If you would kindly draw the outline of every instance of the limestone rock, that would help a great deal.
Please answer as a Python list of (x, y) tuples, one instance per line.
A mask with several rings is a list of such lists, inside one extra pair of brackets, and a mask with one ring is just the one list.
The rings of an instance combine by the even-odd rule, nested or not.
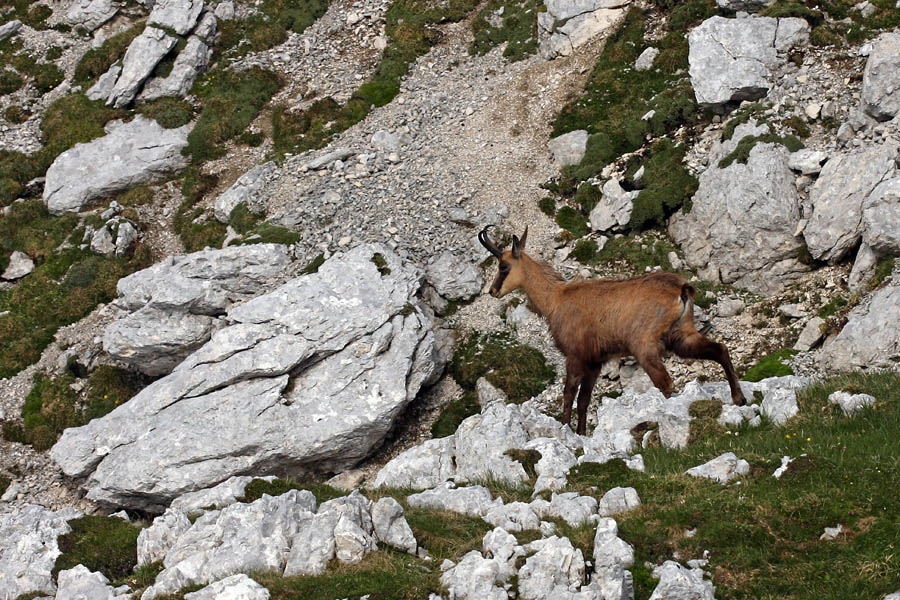
[(92, 32), (113, 17), (117, 11), (117, 7), (113, 5), (112, 0), (74, 0), (67, 11), (63, 21), (71, 25), (80, 25), (85, 28), (88, 32)]
[(528, 476), (522, 465), (505, 454), (508, 449), (523, 449), (530, 439), (520, 410), (514, 405), (502, 405), (495, 403), (486, 407), (481, 414), (470, 416), (461, 423), (456, 432), (456, 479), (462, 481), (476, 480), (486, 477), (492, 477), (515, 484), (527, 480)]
[(862, 214), (862, 235), (863, 243), (878, 255), (900, 254), (900, 206), (900, 177), (895, 177), (881, 183), (874, 188), (865, 201)]
[(170, 36), (157, 27), (147, 26), (144, 30), (129, 46), (122, 61), (122, 70), (105, 104), (118, 108), (123, 108), (132, 102), (137, 95), (143, 83), (151, 74), (156, 66), (177, 44), (177, 38)]
[(634, 509), (642, 504), (635, 489), (630, 487), (615, 487), (605, 493), (599, 502), (598, 507), (598, 513), (602, 516), (609, 516)]
[(651, 69), (654, 61), (659, 53), (659, 49), (652, 47), (648, 47), (639, 55), (635, 62), (635, 70), (640, 71), (646, 71)]
[(256, 165), (241, 176), (224, 192), (215, 200), (214, 212), (216, 219), (223, 223), (228, 223), (232, 210), (241, 203), (245, 204), (252, 213), (261, 214), (264, 210), (263, 200), (260, 196), (262, 188), (275, 169), (275, 162), (268, 162), (261, 165)]
[(482, 486), (470, 486), (455, 488), (452, 483), (447, 482), (429, 490), (408, 496), (407, 500), (410, 507), (440, 510), (448, 510), (472, 516), (484, 517), (491, 508), (502, 504), (501, 499), (493, 500), (490, 491)]
[(563, 134), (551, 139), (548, 143), (548, 147), (554, 161), (561, 167), (579, 164), (584, 156), (589, 135), (586, 130), (578, 130)]
[(820, 364), (826, 368), (836, 370), (891, 368), (895, 366), (897, 357), (900, 357), (900, 332), (896, 326), (900, 317), (900, 284), (896, 279), (890, 284), (877, 290), (865, 301), (850, 311), (847, 323), (838, 335), (832, 340), (827, 341), (820, 354)]
[(694, 28), (689, 35), (689, 73), (698, 103), (705, 108), (719, 108), (727, 103), (758, 99), (764, 96), (772, 84), (772, 71), (785, 62), (785, 52), (794, 46), (805, 43), (809, 34), (809, 26), (803, 19), (795, 18), (780, 19), (765, 17), (749, 19), (728, 19), (718, 16), (713, 16)]
[[(430, 318), (413, 303), (422, 280), (421, 272), (382, 245), (361, 245), (343, 254), (335, 254), (315, 272), (292, 280), (273, 291), (231, 308), (224, 319), (230, 323), (165, 377), (154, 382), (111, 413), (80, 428), (69, 428), (50, 452), (66, 474), (83, 477), (89, 498), (106, 503), (138, 507), (160, 506), (185, 493), (206, 488), (239, 473), (254, 472), (262, 474), (289, 468), (294, 474), (310, 468), (338, 471), (350, 468), (379, 446), (399, 413), (425, 384), (433, 382), (440, 370)], [(382, 274), (374, 259), (380, 254), (391, 274)], [(196, 431), (212, 431), (216, 435), (197, 436)]]
[(371, 138), (371, 145), (377, 149), (386, 151), (387, 152), (399, 152), (401, 144), (399, 136), (394, 133), (383, 130), (379, 130), (374, 133)]
[(426, 269), (426, 279), (440, 295), (449, 300), (467, 300), (480, 293), (484, 284), (480, 269), (471, 263), (459, 260), (447, 249), (439, 255)]
[(391, 487), (421, 489), (432, 488), (452, 478), (455, 473), (454, 457), (455, 449), (455, 436), (449, 436), (444, 438), (432, 439), (406, 450), (386, 464), (378, 473), (375, 478), (374, 487)]
[(734, 12), (740, 11), (751, 12), (756, 12), (765, 8), (774, 3), (774, 0), (716, 0), (717, 6), (722, 10)]
[(268, 600), (270, 595), (267, 589), (246, 575), (242, 574), (236, 574), (220, 580), (205, 587), (198, 591), (185, 594), (184, 600)]
[(38, 591), (52, 594), (57, 589), (51, 573), (57, 558), (61, 553), (57, 542), (58, 536), (71, 532), (68, 521), (82, 517), (81, 513), (71, 508), (53, 512), (37, 505), (26, 506), (0, 512), (0, 598), (16, 598), (21, 595)]
[(142, 566), (163, 560), (181, 535), (191, 528), (191, 523), (186, 513), (179, 509), (170, 507), (163, 515), (156, 517), (151, 525), (141, 530), (137, 542), (137, 565)]
[(511, 532), (540, 529), (540, 519), (529, 504), (521, 502), (512, 502), (504, 505), (497, 505), (489, 509), (483, 517), (485, 521), (495, 526)]
[(58, 587), (55, 600), (123, 600), (131, 598), (131, 590), (127, 585), (116, 588), (110, 587), (108, 578), (99, 572), (92, 572), (83, 565), (78, 565), (72, 569), (60, 571), (58, 575)]
[(805, 148), (789, 154), (787, 164), (793, 170), (799, 172), (803, 175), (811, 175), (821, 172), (822, 166), (829, 158), (827, 153), (820, 151), (815, 151)]
[(793, 282), (808, 268), (798, 258), (804, 247), (803, 240), (794, 235), (800, 221), (800, 200), (793, 183), (795, 178), (786, 164), (786, 151), (781, 145), (757, 143), (752, 149), (745, 165), (735, 161), (723, 170), (713, 165), (700, 175), (698, 189), (693, 198), (691, 211), (687, 214), (677, 213), (670, 220), (669, 233), (684, 251), (686, 261), (707, 279), (719, 280), (765, 295), (777, 293)]
[(625, 192), (617, 179), (612, 178), (603, 185), (601, 199), (591, 212), (590, 217), (591, 228), (596, 231), (605, 231), (624, 228), (630, 221), (634, 199), (639, 195), (640, 191)]
[(590, 496), (581, 496), (576, 492), (558, 493), (552, 493), (550, 502), (540, 499), (533, 500), (531, 504), (532, 509), (541, 519), (556, 518), (564, 520), (569, 526), (576, 527), (582, 525), (597, 517), (598, 501)]
[(250, 476), (233, 476), (219, 484), (209, 488), (188, 493), (178, 497), (170, 504), (170, 509), (180, 511), (190, 516), (201, 514), (208, 510), (221, 509), (235, 503), (244, 495), (246, 487), (255, 479), (261, 479), (265, 481), (271, 481), (275, 479), (271, 476), (258, 478)]
[(839, 405), (844, 416), (852, 416), (864, 407), (872, 405), (875, 401), (874, 397), (868, 394), (852, 394), (841, 391), (837, 391), (828, 396), (829, 403)]
[(112, 91), (118, 78), (121, 73), (121, 66), (114, 64), (99, 78), (97, 82), (86, 91), (87, 97), (91, 100), (106, 100)]
[(544, 491), (558, 491), (566, 486), (568, 470), (577, 463), (577, 458), (573, 452), (557, 439), (551, 438), (538, 438), (530, 440), (526, 445), (525, 450), (537, 450), (541, 455), (541, 459), (534, 465), (537, 476), (534, 486), (534, 495)]
[(387, 496), (376, 501), (372, 508), (372, 519), (376, 537), (380, 541), (411, 554), (415, 554), (417, 549), (417, 542), (411, 528), (405, 519), (403, 507), (394, 499)]
[[(899, 149), (893, 144), (883, 144), (833, 157), (825, 164), (816, 182), (810, 190), (809, 199), (813, 207), (813, 212), (803, 232), (810, 252), (814, 258), (834, 264), (843, 258), (860, 241), (863, 231), (863, 211), (875, 189), (881, 184), (897, 176), (896, 161)], [(891, 187), (880, 188), (880, 193), (889, 195)]]
[(5, 280), (10, 281), (22, 278), (32, 272), (34, 268), (34, 262), (28, 255), (20, 251), (13, 251), (9, 257), (9, 262), (1, 277)]
[(770, 420), (777, 426), (784, 424), (787, 420), (799, 413), (799, 408), (796, 399), (796, 395), (793, 390), (781, 389), (775, 389), (768, 393), (764, 394), (764, 398), (760, 406), (760, 412)]
[(291, 549), (286, 559), (283, 575), (289, 577), (304, 575), (319, 575), (324, 572), (329, 562), (335, 558), (336, 548), (334, 530), (340, 518), (340, 514), (332, 513), (315, 515), (303, 520), (298, 524), (296, 532), (291, 539)]
[(43, 197), (51, 214), (58, 215), (68, 212), (78, 212), (91, 201), (131, 187), (151, 182), (177, 173), (187, 165), (187, 158), (180, 154), (186, 144), (191, 125), (173, 129), (164, 129), (153, 120), (139, 115), (127, 123), (117, 121), (106, 125), (107, 135), (89, 142), (77, 145), (59, 155), (47, 171)]
[(476, 549), (463, 556), (462, 560), (457, 564), (443, 573), (440, 579), (442, 585), (449, 590), (453, 598), (460, 600), (509, 600), (506, 590), (496, 585), (500, 577), (501, 564), (493, 559), (486, 559)]
[(197, 22), (204, 5), (203, 0), (155, 0), (151, 13), (148, 20), (148, 25), (153, 25), (174, 30), (178, 35), (185, 35), (192, 29)]
[(824, 335), (823, 330), (825, 323), (824, 319), (817, 317), (812, 317), (804, 327), (797, 341), (794, 346), (794, 349), (802, 351), (808, 351), (821, 341)]
[(726, 483), (731, 480), (749, 473), (749, 464), (746, 460), (740, 459), (732, 452), (727, 452), (701, 465), (688, 469), (685, 473), (697, 477), (711, 479), (720, 483)]
[(187, 95), (199, 75), (205, 71), (210, 59), (211, 51), (209, 47), (199, 36), (191, 35), (183, 49), (178, 54), (169, 75), (164, 78), (154, 78), (147, 81), (139, 95), (139, 99), (148, 101), (167, 96), (182, 98)]
[(616, 24), (623, 15), (630, 0), (549, 0), (546, 3), (547, 11), (538, 13), (537, 23), (539, 50), (541, 56), (548, 60), (561, 56), (569, 56), (577, 48)]
[(703, 572), (700, 568), (689, 569), (673, 561), (665, 561), (663, 565), (654, 568), (652, 575), (660, 580), (649, 600), (672, 600), (676, 599), (707, 600), (714, 600), (714, 587), (712, 583), (703, 579)]
[(0, 43), (16, 34), (21, 30), (22, 26), (22, 22), (18, 19), (14, 19), (0, 26)]
[(558, 597), (556, 592), (577, 589), (583, 581), (585, 566), (581, 550), (575, 549), (568, 538), (552, 537), (535, 541), (528, 545), (528, 549), (538, 551), (528, 558), (520, 570), (518, 584), (519, 597), (523, 600), (537, 600)]
[(864, 111), (879, 121), (883, 121), (891, 119), (900, 112), (900, 95), (898, 91), (900, 87), (900, 33), (894, 32), (884, 32), (873, 43), (871, 52), (868, 57), (864, 71), (861, 93), (861, 104)]

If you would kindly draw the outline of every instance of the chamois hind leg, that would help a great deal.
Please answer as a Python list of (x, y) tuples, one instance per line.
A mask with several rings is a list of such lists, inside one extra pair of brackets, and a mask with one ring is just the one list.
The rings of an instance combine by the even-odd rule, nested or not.
[(563, 408), (562, 423), (566, 425), (570, 425), (572, 408), (576, 392), (581, 384), (584, 370), (580, 362), (566, 359), (566, 378), (563, 395)]
[(593, 389), (599, 374), (599, 368), (589, 368), (583, 376), (577, 400), (578, 422), (576, 433), (582, 435), (586, 435), (587, 411), (591, 398)]
[(679, 357), (712, 360), (716, 362), (722, 366), (730, 386), (733, 403), (741, 406), (747, 403), (741, 389), (727, 349), (724, 345), (710, 340), (696, 331), (692, 331), (674, 341), (671, 348)]
[[(635, 355), (635, 357), (641, 366), (650, 378), (653, 383), (663, 394), (667, 398), (671, 396), (673, 389), (673, 382), (665, 368), (658, 351), (649, 350)], [(657, 347), (654, 344), (653, 349)]]

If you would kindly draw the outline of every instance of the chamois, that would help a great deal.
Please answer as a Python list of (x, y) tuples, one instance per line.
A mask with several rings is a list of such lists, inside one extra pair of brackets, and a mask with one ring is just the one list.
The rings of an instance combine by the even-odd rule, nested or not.
[(602, 365), (609, 358), (633, 355), (658, 389), (668, 398), (673, 392), (673, 383), (661, 359), (663, 351), (671, 351), (681, 357), (714, 360), (723, 367), (730, 386), (732, 402), (744, 406), (745, 400), (726, 347), (710, 340), (696, 330), (693, 323), (693, 287), (677, 274), (660, 272), (628, 280), (582, 280), (566, 282), (545, 262), (533, 259), (524, 252), (528, 231), (526, 227), (521, 239), (514, 235), (511, 250), (501, 251), (488, 237), (488, 225), (479, 234), (479, 242), (500, 261), (498, 274), (490, 289), (490, 294), (498, 299), (521, 287), (536, 310), (546, 318), (556, 345), (566, 358), (566, 377), (563, 396), (563, 424), (570, 424), (573, 401), (578, 391), (578, 434), (585, 434), (587, 408)]

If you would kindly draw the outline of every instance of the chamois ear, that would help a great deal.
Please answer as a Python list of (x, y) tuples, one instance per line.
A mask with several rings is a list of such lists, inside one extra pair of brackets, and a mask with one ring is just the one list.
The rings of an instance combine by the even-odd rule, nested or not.
[(514, 235), (513, 236), (512, 255), (517, 259), (521, 258), (522, 249), (524, 250), (527, 239), (528, 227), (526, 226), (521, 238), (521, 239)]

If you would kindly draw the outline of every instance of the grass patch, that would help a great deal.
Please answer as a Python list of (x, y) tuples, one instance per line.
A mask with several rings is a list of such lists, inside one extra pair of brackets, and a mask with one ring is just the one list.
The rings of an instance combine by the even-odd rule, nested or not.
[(479, 12), (472, 24), (474, 39), (469, 48), (470, 54), (483, 55), (500, 44), (507, 43), (503, 55), (513, 62), (526, 58), (537, 51), (537, 14), (543, 8), (543, 3), (536, 0), (490, 0)]
[(214, 219), (210, 219), (208, 214), (198, 205), (206, 193), (217, 185), (219, 179), (214, 175), (204, 174), (196, 167), (190, 167), (186, 173), (183, 180), (181, 189), (184, 199), (177, 209), (173, 219), (173, 224), (187, 252), (194, 252), (209, 247), (218, 248), (222, 246), (226, 233), (226, 227)]
[(11, 479), (4, 475), (0, 475), (0, 497), (4, 494), (10, 485), (11, 483)]
[(48, 28), (45, 21), (53, 13), (52, 9), (45, 5), (38, 4), (32, 0), (0, 0), (0, 25), (13, 20), (19, 20), (25, 25), (38, 30), (44, 30)]
[(179, 98), (167, 97), (163, 97), (152, 101), (141, 104), (137, 107), (136, 111), (148, 118), (155, 120), (162, 127), (166, 129), (177, 128), (187, 124), (194, 118), (195, 111), (191, 104)]
[(849, 304), (849, 300), (841, 296), (837, 296), (820, 308), (817, 312), (818, 316), (823, 319), (827, 319), (837, 313)]
[(259, 499), (265, 494), (276, 497), (295, 489), (300, 490), (307, 490), (313, 493), (318, 504), (336, 498), (346, 496), (347, 493), (324, 484), (299, 482), (291, 479), (277, 479), (270, 482), (260, 479), (255, 479), (246, 486), (243, 497), (239, 501), (246, 502), (252, 502)]
[(891, 256), (880, 257), (877, 263), (874, 275), (867, 285), (869, 290), (873, 290), (880, 286), (892, 273), (896, 262), (896, 257)]
[(32, 115), (32, 111), (19, 106), (14, 105), (7, 107), (4, 111), (4, 118), (8, 121), (15, 124), (21, 124), (28, 120)]
[(52, 572), (55, 577), (60, 571), (70, 569), (82, 564), (92, 571), (100, 571), (111, 580), (119, 580), (130, 575), (137, 562), (136, 544), (140, 529), (128, 521), (116, 517), (94, 516), (89, 515), (69, 522), (72, 531), (59, 537), (58, 544), (62, 553), (57, 559)]
[[(707, 549), (717, 599), (811, 599), (879, 598), (895, 590), (900, 576), (900, 558), (895, 551), (900, 508), (895, 482), (900, 473), (900, 453), (894, 440), (900, 421), (900, 375), (893, 373), (854, 374), (831, 379), (798, 393), (801, 411), (788, 430), (766, 426), (751, 430), (740, 429), (737, 436), (710, 435), (707, 444), (691, 445), (679, 453), (655, 447), (644, 451), (646, 473), (621, 471), (615, 484), (635, 487), (644, 505), (617, 518), (620, 536), (635, 547), (635, 599), (647, 599), (655, 586), (644, 560), (656, 565), (678, 553), (682, 560), (701, 558)], [(751, 470), (739, 486), (727, 486), (682, 475), (685, 470), (730, 450), (751, 463)], [(870, 393), (878, 399), (877, 405), (848, 420), (838, 409), (827, 402), (828, 393), (838, 389)], [(784, 454), (796, 457), (805, 452), (808, 457), (797, 461), (780, 480), (771, 476)], [(847, 533), (832, 542), (819, 541), (823, 529), (841, 523)], [(689, 528), (697, 530), (693, 538), (683, 535)]]
[(734, 112), (723, 129), (722, 134), (722, 141), (732, 139), (735, 129), (740, 125), (748, 122), (751, 118), (755, 119), (763, 114), (766, 108), (765, 106), (757, 102), (748, 105)]
[(223, 156), (226, 152), (223, 143), (241, 133), (256, 117), (267, 102), (283, 85), (281, 78), (275, 73), (254, 67), (240, 72), (215, 70), (194, 86), (194, 93), (200, 97), (203, 107), (195, 126), (188, 136), (188, 145), (183, 151), (195, 164)]
[(628, 227), (633, 230), (638, 230), (653, 226), (663, 226), (667, 218), (679, 208), (689, 212), (691, 205), (691, 198), (698, 188), (698, 181), (683, 164), (686, 146), (677, 146), (669, 138), (662, 138), (651, 147), (649, 156), (644, 164), (645, 172), (641, 182), (644, 188), (635, 199)]
[(84, 411), (85, 422), (102, 417), (129, 400), (141, 390), (147, 383), (146, 379), (138, 374), (121, 368), (108, 365), (100, 365), (88, 377), (86, 405)]
[(554, 218), (556, 213), (556, 200), (552, 197), (547, 196), (542, 198), (539, 202), (539, 207), (542, 212), (551, 218)]
[(44, 348), (52, 342), (57, 329), (83, 318), (102, 302), (108, 302), (115, 297), (118, 279), (149, 265), (149, 254), (144, 246), (138, 246), (130, 258), (109, 258), (96, 256), (86, 251), (70, 249), (52, 255), (13, 288), (0, 291), (0, 311), (10, 311), (0, 318), (0, 378), (10, 377), (39, 359)]
[(592, 239), (578, 241), (573, 250), (573, 256), (582, 263), (588, 265), (602, 265), (623, 267), (626, 271), (643, 274), (649, 266), (651, 268), (660, 267), (668, 271), (672, 271), (672, 266), (668, 258), (668, 253), (676, 250), (675, 246), (666, 238), (660, 235), (643, 239), (634, 237), (622, 237), (612, 238), (607, 241), (602, 250), (598, 249), (598, 244)]
[(320, 253), (308, 264), (301, 270), (301, 274), (306, 275), (312, 274), (318, 272), (319, 267), (325, 262), (325, 258), (323, 253)]
[(769, 143), (780, 144), (786, 147), (789, 152), (795, 152), (805, 147), (803, 143), (796, 137), (792, 135), (780, 136), (773, 133), (768, 133), (757, 136), (745, 136), (738, 143), (734, 150), (720, 160), (718, 164), (718, 168), (723, 169), (728, 167), (735, 161), (746, 165), (750, 153), (757, 143)]
[(570, 206), (566, 205), (560, 208), (556, 214), (556, 223), (563, 229), (571, 233), (574, 237), (578, 238), (587, 235), (590, 231), (590, 226), (586, 217), (578, 210)]
[(233, 209), (230, 216), (229, 223), (236, 232), (242, 234), (244, 238), (238, 243), (242, 244), (275, 243), (289, 245), (297, 242), (301, 236), (297, 233), (283, 227), (262, 221), (260, 217), (250, 212), (245, 203), (241, 203)]
[(792, 349), (783, 349), (768, 355), (759, 360), (756, 364), (747, 371), (741, 379), (745, 381), (756, 382), (771, 377), (793, 375), (794, 373), (790, 366), (786, 365), (783, 361), (789, 360), (800, 352)]
[(420, 546), (426, 548), (438, 565), (445, 559), (457, 560), (466, 553), (472, 550), (481, 550), (483, 536), (494, 527), (477, 517), (473, 517), (449, 511), (441, 511), (421, 509), (407, 509), (406, 517)]
[(26, 253), (38, 265), (45, 262), (78, 224), (78, 216), (67, 214), (60, 217), (51, 217), (43, 201), (35, 199), (13, 204), (6, 213), (0, 216), (0, 270), (5, 269), (8, 263), (8, 255), (15, 250)]
[(261, 12), (246, 19), (236, 19), (219, 22), (220, 38), (216, 51), (232, 58), (242, 56), (250, 52), (258, 52), (270, 49), (286, 41), (288, 31), (301, 33), (326, 12), (328, 4), (327, 0), (265, 0), (259, 6)]
[(431, 433), (433, 438), (443, 438), (454, 434), (462, 422), (467, 418), (480, 412), (480, 408), (477, 395), (474, 391), (470, 391), (464, 393), (461, 397), (450, 402), (442, 411), (438, 418), (432, 426)]
[(493, 333), (486, 335), (471, 335), (458, 345), (450, 367), (450, 372), (459, 385), (468, 391), (474, 391), (477, 380), (483, 377), (506, 394), (510, 402), (521, 403), (542, 392), (556, 376), (555, 369), (546, 360), (542, 353), (537, 349), (514, 342), (506, 333)]
[(439, 32), (434, 26), (443, 23), (460, 21), (475, 7), (475, 0), (449, 0), (441, 5), (433, 4), (425, 0), (395, 0), (385, 14), (385, 32), (390, 40), (372, 77), (355, 91), (346, 104), (340, 105), (330, 97), (317, 100), (307, 110), (288, 113), (283, 106), (273, 110), (273, 151), (276, 156), (324, 147), (332, 137), (364, 119), (372, 108), (387, 105), (399, 92), (401, 79), (408, 74), (411, 64), (439, 41)]

